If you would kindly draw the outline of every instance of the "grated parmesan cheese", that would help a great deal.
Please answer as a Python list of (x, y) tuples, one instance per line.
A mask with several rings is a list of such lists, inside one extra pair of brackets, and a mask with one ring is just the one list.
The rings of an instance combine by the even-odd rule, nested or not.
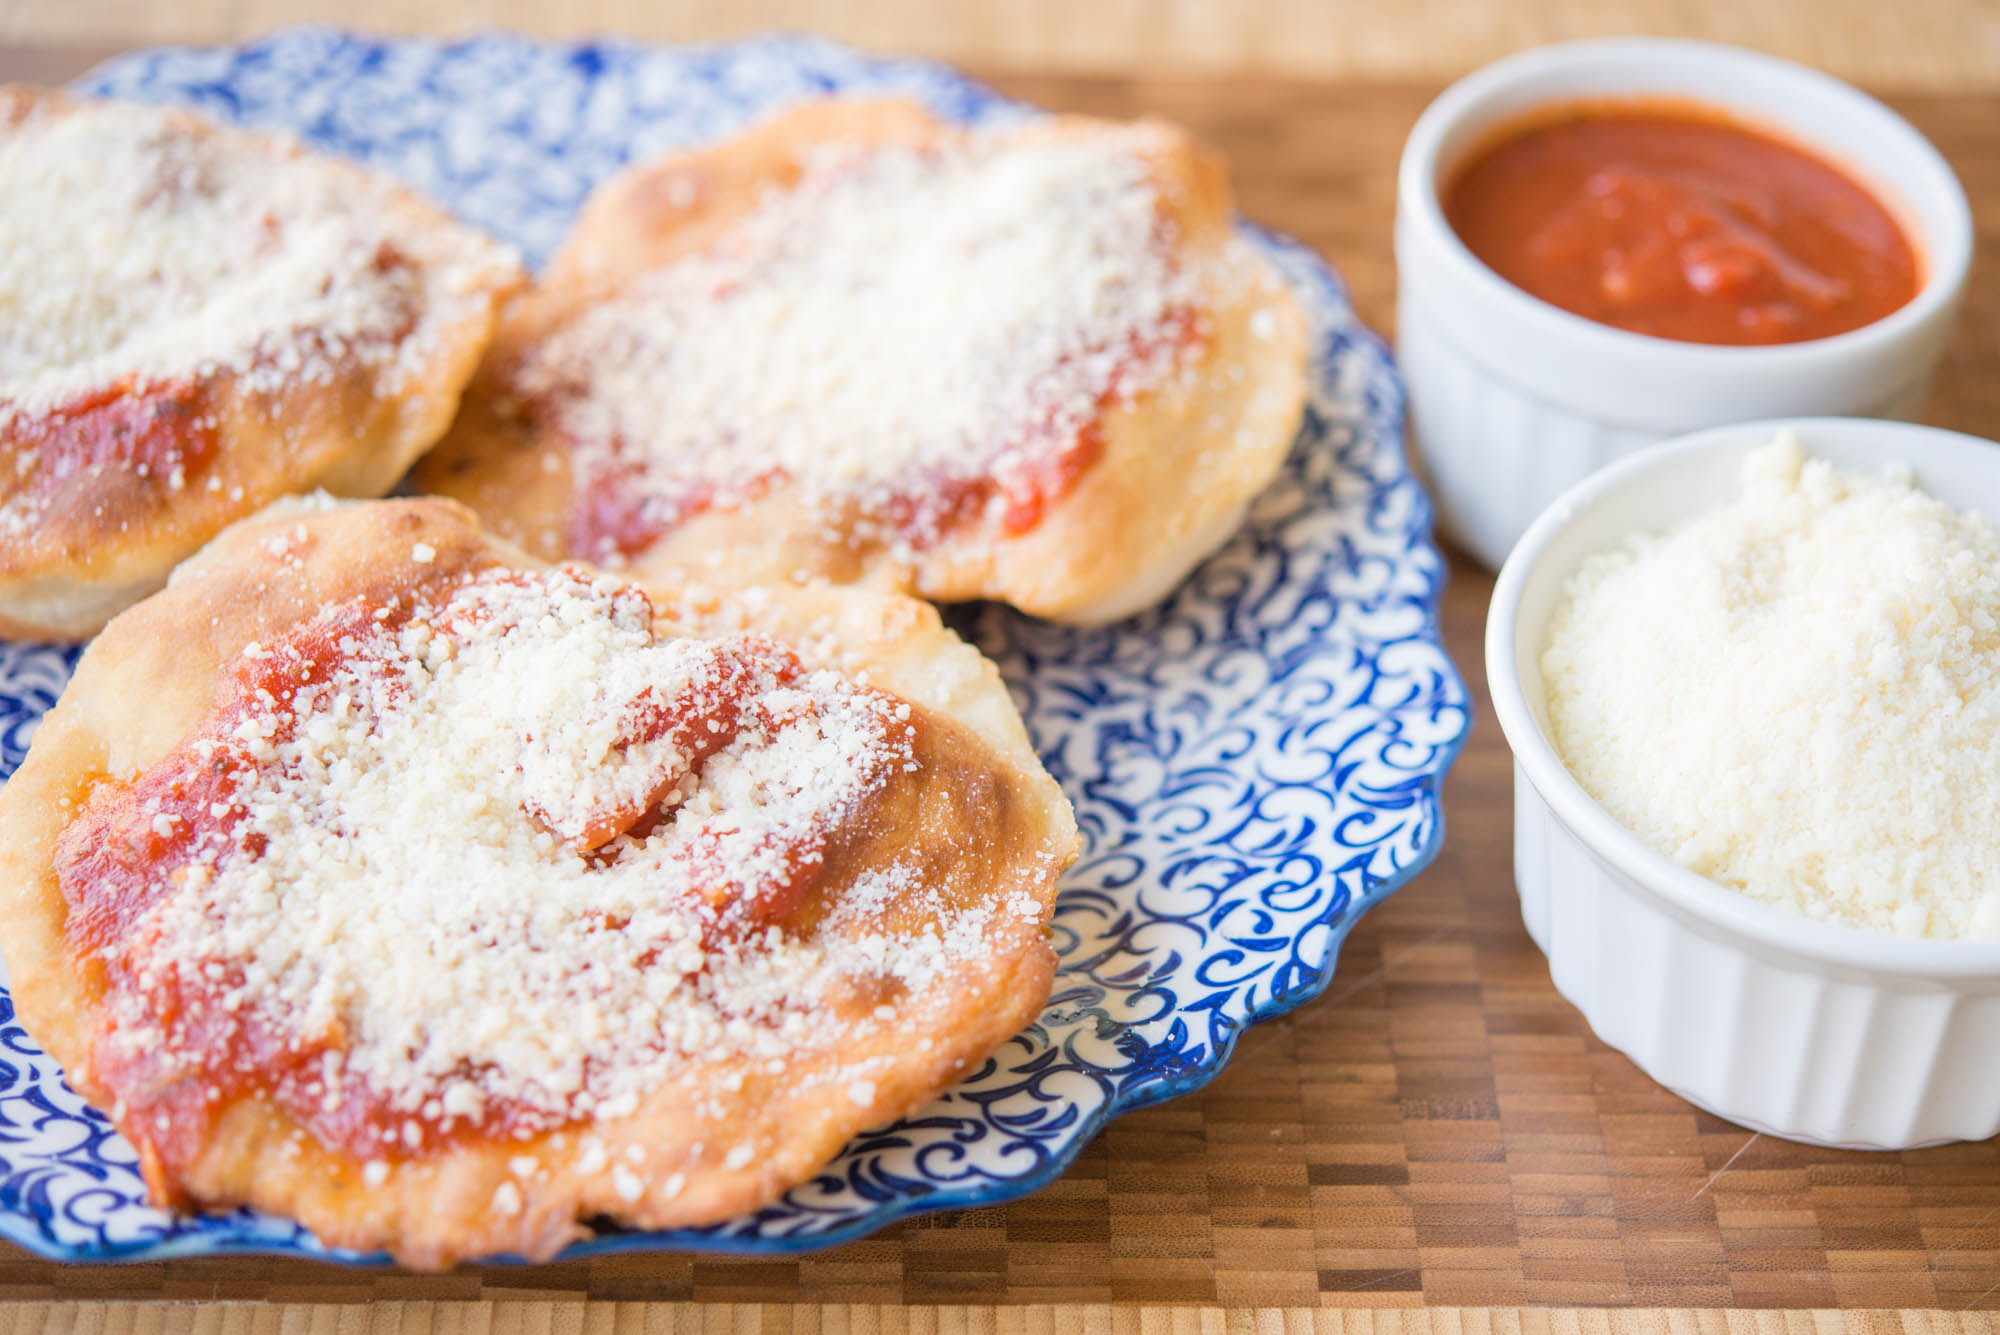
[[(743, 503), (778, 476), (794, 479), (810, 502), (854, 504), (874, 515), (918, 490), (989, 476), (1005, 482), (1096, 420), (1107, 395), (1130, 396), (1162, 382), (1178, 365), (1175, 325), (1199, 294), (1198, 277), (1176, 265), (1162, 202), (1130, 135), (1025, 142), (1007, 131), (976, 131), (943, 147), (832, 145), (816, 150), (797, 186), (772, 196), (713, 248), (645, 274), (544, 341), (516, 371), (519, 397), (542, 405), (573, 449), (577, 474), (639, 490), (646, 523), (668, 528), (698, 505)], [(919, 536), (941, 516), (900, 514), (896, 522)]]
[(1646, 842), (1698, 873), (1757, 898), (1828, 922), (1907, 937), (2000, 939), (2000, 615), (2000, 536), (1984, 521), (1921, 493), (1906, 476), (1870, 476), (1809, 459), (1789, 436), (1746, 457), (1741, 496), (1661, 535), (1641, 535), (1583, 562), (1553, 614), (1541, 663), (1554, 745), (1584, 788)]
[[(342, 1036), (282, 1099), (308, 1108), (317, 1132), (363, 1155), (415, 1152), (436, 1133), (496, 1116), (521, 1135), (582, 1118), (625, 1116), (694, 1054), (773, 1061), (842, 1039), (821, 1003), (858, 977), (925, 989), (983, 951), (993, 912), (1039, 918), (1038, 905), (934, 909), (938, 926), (884, 935), (876, 916), (888, 903), (926, 904), (922, 874), (900, 865), (872, 872), (807, 936), (728, 928), (730, 906), (776, 892), (868, 795), (913, 761), (908, 707), (828, 669), (781, 668), (786, 652), (747, 637), (716, 641), (656, 637), (646, 595), (600, 576), (561, 570), (470, 576), (449, 598), (373, 638), (344, 630), (335, 667), (282, 700), (268, 692), (223, 735), (191, 743), (197, 756), (255, 758), (218, 824), (126, 938), (154, 942), (135, 987), (115, 994), (114, 1043), (198, 1077), (204, 1045), (177, 1040), (159, 991), (190, 970), (225, 984), (216, 1011), (293, 1046)], [(719, 730), (708, 754), (657, 722), (662, 701)], [(594, 843), (572, 837), (606, 809), (625, 813), (617, 832)], [(290, 670), (284, 645), (250, 645), (245, 661)], [(603, 1167), (603, 1145), (587, 1139), (579, 1171)], [(377, 627), (365, 609), (331, 623), (316, 624)], [(639, 1179), (617, 1166), (620, 1194)]]

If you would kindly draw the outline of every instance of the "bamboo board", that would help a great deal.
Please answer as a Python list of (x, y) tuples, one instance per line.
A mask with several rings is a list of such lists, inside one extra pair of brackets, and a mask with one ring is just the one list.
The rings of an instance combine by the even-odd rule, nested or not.
[(1527, 0), (1468, 4), (1460, 0), (1134, 0), (748, 0), (419, 0), (0, 0), (0, 41), (43, 43), (113, 39), (129, 44), (235, 41), (288, 22), (329, 22), (403, 33), (448, 34), (499, 27), (564, 38), (612, 32), (650, 41), (705, 41), (770, 30), (818, 30), (868, 46), (994, 68), (1103, 74), (1162, 72), (1358, 79), (1446, 77), (1526, 47), (1568, 39), (1635, 34), (1700, 36), (1770, 51), (1864, 82), (1964, 89), (1991, 88), (2000, 65), (2000, 9), (1984, 0)]
[(565, 1301), (448, 1303), (386, 1302), (367, 1307), (332, 1304), (126, 1304), (86, 1301), (67, 1304), (0, 1303), (0, 1335), (399, 1335), (1851, 1335), (1992, 1335), (2000, 1323), (1985, 1314), (1877, 1311), (1806, 1311), (1778, 1314), (1683, 1308), (1580, 1313), (1546, 1309), (1436, 1309), (1354, 1314), (1310, 1308), (1210, 1308), (1165, 1306), (873, 1307), (864, 1305), (652, 1304)]

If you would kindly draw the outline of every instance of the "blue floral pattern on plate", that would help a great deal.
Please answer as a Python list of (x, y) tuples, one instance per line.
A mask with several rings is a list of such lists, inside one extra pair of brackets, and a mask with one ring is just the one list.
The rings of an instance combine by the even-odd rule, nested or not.
[[(1430, 862), (1442, 834), (1438, 787), (1469, 726), (1467, 694), (1439, 644), (1436, 616), (1443, 564), (1428, 539), (1429, 505), (1399, 449), (1402, 391), (1382, 344), (1357, 323), (1335, 276), (1306, 248), (1252, 231), (1305, 302), (1317, 340), (1311, 404), (1287, 472), (1256, 503), (1242, 533), (1160, 608), (1113, 627), (1086, 631), (1037, 622), (995, 606), (954, 611), (955, 623), (1000, 663), (1047, 765), (1074, 801), (1087, 852), (1066, 878), (1053, 925), (1062, 968), (1042, 1018), (920, 1114), (857, 1138), (820, 1176), (760, 1213), (696, 1231), (601, 1233), (566, 1256), (648, 1248), (777, 1253), (833, 1245), (917, 1212), (1007, 1201), (1053, 1180), (1109, 1117), (1201, 1086), (1222, 1068), (1243, 1028), (1314, 998), (1330, 979), (1339, 943), (1359, 916)], [(389, 171), (541, 259), (593, 184), (633, 158), (721, 137), (783, 103), (829, 93), (906, 95), (953, 119), (983, 121), (1031, 114), (942, 66), (869, 57), (825, 40), (788, 36), (677, 50), (612, 43), (560, 46), (495, 35), (454, 42), (383, 41), (298, 29), (238, 48), (157, 50), (119, 59), (82, 81), (85, 92), (191, 104), (227, 121), (286, 130)], [(146, 1206), (132, 1148), (75, 1095), (19, 1025), (0, 991), (0, 1235), (47, 1256), (96, 1261), (255, 1251), (374, 1261), (325, 1248), (297, 1226), (249, 1211), (181, 1218)], [(0, 644), (0, 774), (11, 773), (75, 663), (75, 651)]]

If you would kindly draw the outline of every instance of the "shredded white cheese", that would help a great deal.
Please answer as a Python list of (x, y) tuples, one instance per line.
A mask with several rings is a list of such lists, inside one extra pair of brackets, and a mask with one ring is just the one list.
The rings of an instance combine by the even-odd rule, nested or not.
[[(1130, 396), (1160, 383), (1180, 357), (1172, 326), (1198, 295), (1198, 278), (1176, 265), (1167, 215), (1130, 131), (1070, 140), (1021, 140), (1016, 133), (987, 131), (935, 148), (839, 145), (817, 151), (796, 187), (774, 194), (712, 249), (645, 274), (544, 342), (516, 372), (523, 399), (547, 403), (583, 477), (614, 477), (645, 494), (645, 518), (669, 526), (695, 504), (741, 502), (778, 474), (794, 479), (808, 498), (857, 503), (866, 515), (911, 492), (962, 479), (1008, 478), (1097, 418), (1106, 395)], [(939, 516), (901, 514), (897, 523), (920, 530)]]
[[(239, 746), (257, 761), (223, 825), (134, 931), (159, 937), (141, 987), (127, 996), (117, 1042), (177, 1048), (144, 996), (174, 970), (233, 980), (220, 1007), (297, 1042), (337, 1033), (342, 1041), (302, 1093), (332, 1115), (358, 1090), (393, 1113), (382, 1152), (412, 1149), (504, 1100), (519, 1130), (629, 1113), (692, 1054), (771, 1059), (841, 1040), (821, 1001), (855, 978), (921, 990), (982, 950), (993, 911), (1039, 916), (1039, 904), (937, 911), (937, 928), (885, 936), (873, 922), (891, 894), (921, 902), (924, 878), (901, 866), (874, 873), (808, 936), (720, 930), (728, 900), (752, 902), (786, 884), (797, 856), (812, 864), (859, 800), (913, 764), (908, 706), (830, 670), (776, 669), (771, 648), (743, 638), (714, 642), (656, 636), (644, 594), (600, 577), (563, 571), (474, 577), (448, 600), (374, 640), (350, 637), (331, 676), (301, 685), (290, 703), (269, 696), (224, 739), (201, 743), (211, 755)], [(569, 835), (608, 809), (625, 810), (624, 832), (594, 847)], [(658, 732), (661, 709), (696, 720), (696, 732)], [(715, 729), (719, 750), (683, 744)], [(199, 1075), (200, 1052), (175, 1055)], [(631, 821), (650, 802), (658, 820)]]
[(1907, 937), (2000, 939), (2000, 575), (2000, 536), (1984, 521), (1923, 494), (1906, 477), (1840, 471), (1786, 438), (1747, 456), (1739, 497), (1661, 535), (1642, 535), (1588, 559), (1570, 580), (1550, 623), (1542, 664), (1553, 740), (1571, 772), (1610, 813), (1659, 850), (1708, 878), (1820, 920)]

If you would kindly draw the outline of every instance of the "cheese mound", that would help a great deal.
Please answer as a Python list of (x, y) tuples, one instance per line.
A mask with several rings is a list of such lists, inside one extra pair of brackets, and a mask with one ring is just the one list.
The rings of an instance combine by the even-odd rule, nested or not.
[(1564, 588), (1541, 659), (1552, 738), (1568, 769), (1599, 803), (1648, 843), (1701, 876), (1825, 922), (1905, 937), (2000, 939), (2000, 533), (1976, 515), (1962, 514), (1919, 491), (1908, 477), (1838, 470), (1785, 437), (1745, 457), (1740, 497), (1660, 535), (1641, 535), (1586, 560)]
[[(770, 197), (715, 246), (642, 275), (614, 297), (594, 304), (531, 353), (514, 386), (524, 398), (548, 403), (584, 477), (615, 477), (646, 492), (645, 519), (669, 527), (701, 504), (742, 502), (779, 475), (797, 480), (808, 497), (852, 500), (876, 514), (912, 488), (972, 479), (1008, 479), (1095, 422), (1106, 399), (1150, 389), (1175, 369), (1198, 284), (1175, 263), (1164, 204), (1130, 131), (1080, 141), (1026, 140), (1007, 132), (976, 131), (945, 146), (830, 145), (813, 152), (799, 183)], [(938, 516), (903, 516), (899, 524), (921, 530)]]

